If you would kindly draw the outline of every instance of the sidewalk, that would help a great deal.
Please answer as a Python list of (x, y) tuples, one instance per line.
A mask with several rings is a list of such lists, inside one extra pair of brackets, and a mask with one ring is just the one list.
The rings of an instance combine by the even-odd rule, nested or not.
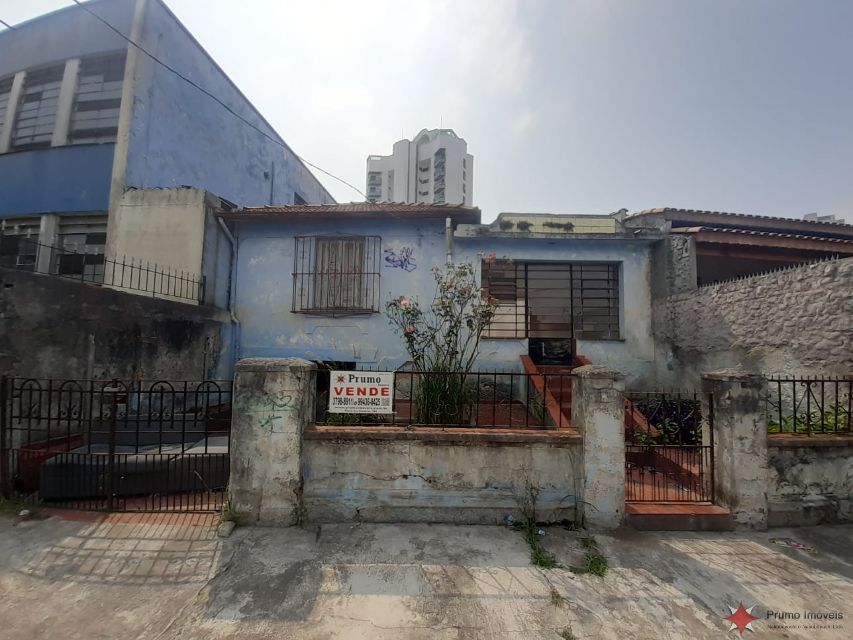
[[(434, 525), (327, 525), (303, 529), (239, 529), (226, 541), (215, 536), (215, 517), (194, 515), (149, 516), (116, 514), (105, 516), (77, 515), (77, 520), (53, 518), (20, 522), (7, 516), (0, 517), (0, 634), (4, 638), (122, 639), (213, 638), (397, 639), (402, 638), (605, 638), (694, 639), (739, 637), (723, 619), (741, 600), (758, 617), (749, 638), (853, 638), (853, 527), (841, 525), (760, 533), (639, 533), (627, 531), (595, 536), (611, 568), (604, 578), (576, 575), (565, 569), (543, 570), (530, 566), (528, 549), (520, 533), (501, 527)], [(575, 532), (550, 527), (544, 541), (563, 563), (575, 563), (580, 551)], [(766, 620), (766, 609), (789, 612), (842, 612), (844, 619), (828, 621)], [(770, 543), (771, 538), (791, 537), (815, 548), (813, 554)], [(796, 628), (808, 624), (823, 626), (818, 629)]]

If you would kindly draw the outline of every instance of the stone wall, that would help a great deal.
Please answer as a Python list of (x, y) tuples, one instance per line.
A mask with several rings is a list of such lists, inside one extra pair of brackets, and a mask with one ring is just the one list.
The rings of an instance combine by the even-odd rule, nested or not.
[(700, 372), (740, 366), (744, 370), (763, 374), (808, 373), (844, 374), (853, 371), (853, 264), (853, 258), (816, 263), (762, 275), (717, 284), (656, 300), (654, 304), (654, 325), (659, 383), (685, 385), (685, 381), (696, 383)]
[(303, 452), (304, 502), (307, 519), (320, 522), (363, 521), (410, 522), (449, 522), (499, 524), (507, 513), (520, 518), (520, 503), (530, 486), (538, 489), (537, 516), (542, 521), (574, 520), (576, 496), (581, 490), (581, 446), (579, 438), (559, 444), (540, 442), (501, 442), (497, 437), (455, 437), (448, 433), (422, 434), (408, 440), (403, 433), (390, 440), (370, 436), (342, 439), (307, 433)]
[(853, 522), (853, 438), (820, 436), (808, 437), (770, 436), (768, 451), (768, 500), (769, 526), (814, 525), (823, 522)]
[(46, 275), (2, 269), (0, 273), (0, 371), (7, 375), (52, 378), (97, 378), (198, 379), (230, 376), (230, 329), (227, 313), (214, 309), (153, 298)]

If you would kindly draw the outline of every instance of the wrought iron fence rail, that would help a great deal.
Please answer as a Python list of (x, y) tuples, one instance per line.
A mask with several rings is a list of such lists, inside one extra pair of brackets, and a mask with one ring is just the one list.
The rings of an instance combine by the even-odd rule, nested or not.
[(853, 377), (845, 376), (775, 376), (768, 378), (768, 395), (766, 401), (767, 423), (768, 433), (813, 436), (840, 435), (850, 435), (853, 431)]
[[(206, 277), (125, 256), (107, 257), (101, 253), (83, 253), (20, 236), (6, 236), (0, 237), (0, 266), (20, 270), (49, 275), (80, 282), (127, 290), (144, 292), (152, 295), (204, 303)], [(21, 245), (25, 245), (26, 255), (33, 259), (21, 262)], [(15, 240), (14, 252), (8, 246), (9, 240)]]
[(74, 508), (153, 511), (214, 509), (221, 506), (229, 472), (231, 381), (61, 380), (5, 377), (0, 380), (0, 487), (5, 495), (28, 501), (42, 501)]
[[(386, 426), (520, 429), (541, 430), (570, 428), (571, 374), (541, 374), (506, 372), (435, 372), (395, 371), (392, 413), (334, 413), (329, 410), (329, 394), (333, 383), (330, 370), (320, 369), (317, 378), (317, 407), (316, 424), (328, 426)], [(359, 369), (358, 373), (378, 372), (372, 369)]]

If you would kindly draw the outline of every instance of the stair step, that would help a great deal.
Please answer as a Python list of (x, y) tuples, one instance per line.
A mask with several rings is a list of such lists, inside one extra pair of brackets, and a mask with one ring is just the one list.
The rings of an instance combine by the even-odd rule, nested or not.
[(696, 503), (626, 503), (626, 512), (629, 524), (633, 529), (649, 531), (730, 531), (734, 529), (734, 521), (729, 510), (716, 505)]

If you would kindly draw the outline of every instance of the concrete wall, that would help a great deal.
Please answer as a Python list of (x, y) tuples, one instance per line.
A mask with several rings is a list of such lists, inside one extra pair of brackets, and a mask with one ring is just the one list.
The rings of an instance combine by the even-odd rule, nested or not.
[(450, 436), (441, 441), (407, 440), (372, 440), (367, 436), (360, 441), (306, 440), (303, 445), (304, 503), (308, 519), (321, 522), (364, 521), (501, 523), (505, 513), (520, 517), (519, 505), (528, 484), (539, 489), (537, 512), (542, 520), (555, 521), (574, 518), (575, 499), (581, 488), (581, 443), (557, 445), (539, 443), (515, 444), (482, 441), (475, 443), (452, 442)]
[[(190, 186), (207, 190), (240, 205), (290, 204), (296, 191), (309, 203), (333, 202), (331, 196), (289, 149), (282, 147), (248, 126), (210, 98), (146, 56), (139, 56), (135, 73), (133, 110), (124, 184), (137, 188)], [(230, 108), (274, 139), (280, 139), (244, 96), (171, 13), (159, 0), (147, 0), (140, 43), (164, 62), (223, 100)]]
[(811, 373), (847, 374), (853, 371), (853, 282), (853, 258), (807, 265), (763, 275), (708, 286), (655, 301), (654, 327), (658, 350), (658, 375), (663, 385), (698, 381), (699, 372), (739, 366), (746, 370), (767, 374), (794, 373), (800, 375)]
[(853, 522), (853, 438), (837, 438), (821, 436), (809, 438), (803, 437), (791, 438), (771, 436), (768, 445), (769, 461), (768, 496), (769, 526), (811, 525), (827, 522)]
[(129, 190), (123, 194), (111, 224), (111, 245), (108, 255), (166, 268), (172, 272), (184, 272), (194, 278), (206, 277), (205, 303), (227, 309), (229, 297), (231, 246), (216, 219), (214, 212), (220, 201), (201, 190), (190, 188), (169, 189)]
[(51, 276), (45, 276), (18, 271), (2, 270), (0, 276), (0, 371), (9, 375), (57, 378), (110, 378), (199, 379), (207, 377), (230, 377), (230, 334), (227, 314), (207, 307), (200, 307), (126, 293)]
[[(237, 314), (241, 323), (240, 357), (301, 357), (313, 360), (355, 361), (359, 364), (395, 369), (408, 359), (401, 338), (394, 334), (384, 314), (385, 301), (403, 294), (429, 305), (434, 297), (434, 282), (431, 267), (444, 265), (446, 250), (443, 220), (403, 221), (369, 221), (354, 219), (333, 223), (238, 223)], [(455, 239), (453, 260), (470, 261), (480, 267), (478, 253), (491, 252), (517, 260), (568, 261), (611, 261), (621, 263), (622, 340), (612, 341), (578, 341), (578, 350), (597, 364), (605, 364), (627, 374), (630, 385), (654, 374), (654, 346), (651, 327), (650, 245), (617, 240), (551, 239), (473, 237)], [(382, 236), (382, 250), (397, 253), (410, 248), (415, 262), (406, 269), (394, 267), (381, 258), (381, 312), (366, 316), (328, 317), (291, 313), (294, 236), (332, 233)], [(481, 344), (481, 368), (520, 371), (519, 355), (527, 354), (527, 339), (485, 339)]]

